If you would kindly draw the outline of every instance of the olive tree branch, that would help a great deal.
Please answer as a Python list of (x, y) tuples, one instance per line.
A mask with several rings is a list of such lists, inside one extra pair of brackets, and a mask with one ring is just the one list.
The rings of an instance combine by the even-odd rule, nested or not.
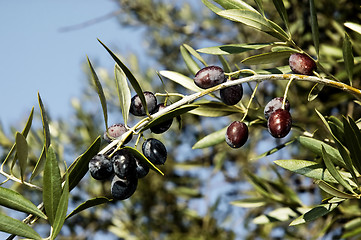
[(340, 82), (333, 80), (311, 76), (292, 74), (277, 74), (259, 75), (260, 74), (228, 81), (208, 89), (185, 96), (183, 98), (148, 117), (143, 119), (137, 124), (133, 127), (129, 129), (126, 133), (122, 135), (120, 139), (116, 139), (100, 151), (99, 154), (103, 154), (111, 150), (116, 146), (119, 148), (127, 137), (134, 132), (141, 129), (147, 125), (151, 120), (159, 117), (175, 109), (184, 105), (189, 104), (198, 99), (204, 96), (224, 88), (248, 82), (278, 81), (281, 80), (290, 81), (292, 78), (292, 81), (301, 81), (317, 83), (322, 84), (326, 86), (337, 88), (353, 95), (358, 99), (361, 99), (361, 90)]

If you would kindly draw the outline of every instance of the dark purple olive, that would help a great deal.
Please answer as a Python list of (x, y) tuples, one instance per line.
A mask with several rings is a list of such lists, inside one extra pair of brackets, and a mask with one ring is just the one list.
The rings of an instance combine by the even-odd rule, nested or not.
[(234, 105), (238, 103), (242, 98), (243, 94), (243, 89), (242, 85), (234, 85), (220, 90), (220, 95), (222, 102), (226, 104), (227, 105)]
[(113, 173), (113, 165), (112, 163), (106, 156), (102, 154), (97, 154), (99, 155), (95, 155), (89, 162), (88, 167), (89, 167), (89, 171), (92, 177), (97, 180), (104, 180), (109, 178)]
[(217, 66), (208, 66), (198, 71), (195, 76), (194, 79), (195, 84), (199, 87), (205, 89), (213, 87), (222, 83), (225, 82), (226, 78), (223, 69)]
[(114, 175), (111, 185), (111, 193), (114, 199), (119, 200), (124, 200), (132, 196), (136, 190), (137, 188), (138, 183), (138, 179), (136, 177), (128, 179), (122, 179), (120, 178), (116, 175)]
[[(145, 116), (146, 114), (145, 109), (143, 105), (139, 96), (137, 95), (136, 95), (131, 99), (130, 112), (130, 113), (136, 116)], [(155, 96), (152, 92), (146, 91), (145, 90), (144, 95), (147, 104), (148, 112), (151, 114), (153, 112), (157, 105), (157, 100)]]
[(294, 53), (290, 56), (289, 61), (289, 65), (292, 71), (297, 74), (308, 75), (313, 75), (313, 72), (316, 68), (316, 62), (307, 55), (302, 53)]
[[(264, 114), (266, 119), (269, 119), (269, 117), (275, 110), (283, 108), (282, 107), (282, 106), (284, 98), (282, 97), (277, 97), (275, 98), (274, 98), (270, 101), (267, 104), (264, 109)], [(285, 104), (284, 109), (288, 111), (290, 110), (290, 104), (287, 98)]]
[(150, 162), (157, 165), (162, 164), (164, 164), (167, 158), (167, 152), (166, 148), (161, 141), (158, 140), (153, 138), (149, 138), (143, 143), (142, 147), (142, 151), (144, 155), (144, 156), (148, 158)]
[[(163, 133), (168, 130), (171, 126), (173, 121), (173, 119), (170, 119), (150, 128), (151, 132), (156, 133), (154, 134), (159, 134)], [(154, 111), (154, 113), (155, 113), (165, 108), (166, 106), (165, 107), (164, 103), (159, 103), (161, 104), (158, 104)]]
[(245, 144), (248, 138), (248, 128), (246, 124), (242, 122), (238, 121), (234, 121), (228, 126), (225, 137), (226, 142), (230, 147), (235, 148), (239, 148)]
[(114, 172), (119, 178), (126, 179), (131, 178), (136, 176), (136, 163), (134, 158), (133, 155), (131, 155), (127, 149), (120, 149), (112, 156), (112, 160), (113, 164)]
[(267, 127), (268, 125), (268, 130), (273, 137), (278, 138), (282, 138), (284, 137), (290, 132), (292, 124), (292, 119), (291, 115), (288, 110), (282, 109), (277, 109), (277, 110), (273, 112), (270, 116), (268, 120)]

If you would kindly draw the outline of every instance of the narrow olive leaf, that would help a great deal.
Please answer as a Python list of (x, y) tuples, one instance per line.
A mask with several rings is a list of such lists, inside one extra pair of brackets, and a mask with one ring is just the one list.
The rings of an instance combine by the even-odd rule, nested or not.
[(248, 26), (256, 29), (271, 35), (278, 39), (282, 40), (286, 40), (289, 38), (287, 37), (285, 38), (285, 36), (276, 30), (273, 25), (263, 16), (257, 12), (249, 10), (241, 9), (232, 9), (228, 10), (224, 10), (216, 13), (222, 17), (233, 21), (242, 23)]
[(295, 141), (298, 138), (294, 138), (290, 140), (271, 149), (249, 160), (252, 161), (257, 160), (264, 157), (268, 156), (282, 149)]
[(346, 165), (337, 149), (336, 149), (329, 145), (319, 140), (313, 138), (302, 136), (300, 136), (298, 140), (299, 140), (300, 144), (312, 152), (319, 156), (322, 156), (322, 146), (323, 146), (328, 154), (329, 154), (332, 161), (335, 165), (347, 168)]
[(45, 219), (47, 218), (45, 214), (41, 211), (29, 200), (22, 195), (17, 192), (7, 188), (0, 187), (0, 205), (3, 206), (19, 211), (35, 215)]
[(243, 199), (230, 202), (233, 205), (238, 207), (249, 208), (254, 208), (263, 206), (267, 204), (267, 201), (263, 198), (246, 198), (248, 199)]
[(184, 46), (180, 46), (180, 51), (184, 61), (186, 64), (189, 71), (194, 75), (197, 73), (200, 68), (199, 66), (191, 56)]
[[(328, 170), (329, 169), (325, 169), (323, 165), (312, 161), (300, 160), (291, 159), (289, 160), (278, 160), (274, 161), (275, 164), (283, 168), (298, 174), (300, 174), (310, 178), (318, 180), (323, 180), (332, 183), (338, 183), (336, 179), (332, 176)], [(343, 172), (339, 173), (341, 174), (343, 178), (347, 178), (351, 177), (351, 175), (347, 173)], [(358, 186), (356, 184), (350, 181), (350, 184), (354, 186)]]
[(332, 132), (325, 117), (316, 109), (315, 110), (315, 111), (318, 115), (324, 124), (326, 128), (327, 128), (329, 132)]
[(340, 127), (336, 125), (332, 122), (328, 121), (328, 123), (331, 129), (333, 137), (339, 139), (340, 142), (344, 142), (345, 134), (344, 136), (344, 131), (343, 127)]
[(227, 128), (226, 126), (225, 128), (221, 129), (210, 134), (204, 137), (198, 141), (193, 145), (192, 149), (198, 149), (210, 147), (223, 142), (225, 141), (225, 136)]
[(50, 225), (53, 226), (55, 217), (61, 194), (62, 190), (61, 183), (61, 178), (60, 171), (54, 150), (51, 146), (49, 146), (46, 157), (43, 180), (43, 199), (45, 211), (49, 221)]
[(68, 207), (69, 193), (69, 181), (68, 174), (66, 174), (65, 177), (64, 187), (63, 187), (62, 191), (57, 208), (56, 212), (53, 226), (51, 234), (51, 239), (55, 239), (56, 237), (59, 233), (65, 221)]
[(249, 44), (232, 44), (216, 46), (212, 47), (202, 48), (197, 50), (198, 52), (215, 55), (220, 55), (237, 54), (253, 50), (261, 49), (271, 45), (272, 43), (253, 43)]
[(286, 207), (282, 207), (269, 212), (267, 214), (261, 215), (257, 217), (252, 220), (252, 223), (257, 224), (268, 224), (274, 222), (283, 222), (288, 221), (293, 218), (297, 217), (297, 213), (293, 210), (290, 208)]
[(354, 31), (360, 34), (361, 34), (361, 25), (356, 23), (351, 22), (347, 22), (343, 24), (345, 25), (345, 26)]
[(88, 200), (82, 203), (73, 210), (66, 218), (67, 219), (81, 212), (82, 211), (95, 206), (110, 202), (112, 200), (105, 197), (97, 197)]
[(220, 102), (212, 101), (198, 101), (194, 104), (198, 104), (198, 108), (195, 109), (189, 112), (189, 113), (200, 116), (209, 117), (215, 117), (226, 116), (235, 113), (240, 113), (240, 112), (244, 113), (244, 110), (242, 110), (234, 106), (229, 106), (224, 104)]
[(343, 129), (343, 125), (342, 121), (337, 118), (338, 117), (332, 116), (330, 116), (327, 118), (330, 123), (330, 121), (339, 127)]
[(330, 173), (337, 181), (340, 184), (349, 191), (353, 193), (355, 192), (353, 190), (349, 183), (344, 179), (343, 178), (332, 162), (332, 161), (329, 156), (325, 150), (323, 146), (322, 147), (322, 157), (327, 168)]
[(101, 139), (102, 138), (98, 137), (87, 150), (74, 161), (69, 167), (67, 171), (68, 173), (69, 171), (69, 190), (71, 191), (80, 181), (85, 175), (88, 171), (88, 166), (90, 159), (98, 153), (100, 148), (101, 143)]
[(263, 14), (261, 15), (265, 15), (263, 4), (263, 0), (255, 0), (256, 6), (257, 4), (259, 11)]
[(277, 10), (285, 25), (288, 32), (289, 32), (289, 22), (287, 12), (284, 5), (283, 0), (273, 0), (273, 2)]
[(45, 145), (44, 145), (41, 153), (33, 170), (31, 175), (30, 180), (31, 182), (36, 176), (40, 175), (39, 174), (42, 170), (43, 169), (46, 157), (46, 150)]
[(213, 0), (216, 2), (224, 8), (227, 9), (244, 9), (253, 11), (258, 12), (253, 7), (241, 0)]
[(149, 167), (156, 172), (163, 176), (164, 176), (164, 173), (160, 170), (152, 163), (140, 152), (136, 149), (131, 147), (125, 146), (124, 148), (131, 152), (132, 155), (137, 159), (143, 162), (144, 163), (148, 164)]
[(49, 127), (49, 123), (47, 113), (46, 111), (39, 93), (38, 94), (38, 100), (41, 114), (43, 129), (44, 136), (45, 140), (44, 142), (46, 150), (47, 150), (51, 143), (50, 132)]
[(310, 0), (310, 9), (311, 25), (312, 35), (314, 43), (314, 46), (317, 54), (317, 58), (319, 58), (319, 32), (317, 16), (317, 11), (315, 7), (315, 3), (314, 0)]
[(27, 164), (28, 154), (28, 146), (27, 142), (25, 138), (21, 133), (17, 132), (16, 133), (16, 139), (15, 137), (16, 143), (16, 152), (19, 163), (20, 169), (21, 179), (23, 182), (25, 177)]
[(311, 89), (308, 95), (308, 101), (310, 102), (317, 98), (320, 92), (323, 90), (324, 86), (324, 85), (317, 83), (311, 88)]
[(329, 194), (335, 197), (341, 198), (344, 199), (348, 199), (357, 198), (357, 194), (352, 195), (347, 193), (343, 192), (327, 183), (326, 182), (321, 180), (317, 180), (315, 183), (324, 191)]
[(126, 76), (122, 69), (117, 65), (115, 65), (115, 79), (118, 96), (124, 122), (125, 126), (127, 126), (128, 119), (130, 106), (131, 100), (131, 93), (128, 84)]
[(190, 46), (186, 44), (183, 44), (184, 48), (186, 48), (188, 52), (201, 62), (204, 66), (207, 66), (207, 63), (206, 62), (197, 51)]
[(166, 113), (157, 118), (156, 118), (151, 121), (145, 126), (141, 129), (141, 132), (143, 132), (148, 129), (152, 127), (162, 123), (175, 117), (179, 116), (197, 108), (198, 106), (199, 105), (190, 104), (189, 105), (185, 105), (173, 110)]
[(172, 71), (162, 70), (164, 71), (160, 71), (159, 74), (173, 81), (186, 88), (195, 92), (203, 91), (202, 90), (202, 89), (196, 86), (193, 79), (190, 78), (185, 76), (185, 75)]
[(87, 56), (87, 61), (90, 69), (91, 71), (92, 78), (98, 94), (101, 104), (103, 112), (104, 120), (105, 124), (105, 128), (108, 129), (108, 120), (107, 105), (105, 95), (103, 91), (103, 89), (98, 77), (88, 57)]
[(352, 50), (352, 45), (351, 40), (348, 34), (345, 31), (345, 38), (344, 36), (342, 51), (343, 49), (343, 57), (346, 69), (346, 70), (349, 80), (350, 85), (352, 85), (353, 72), (354, 62), (354, 58)]
[(293, 226), (306, 223), (307, 222), (313, 221), (327, 214), (336, 208), (339, 204), (335, 203), (329, 203), (327, 204), (322, 204), (317, 206), (313, 208), (309, 211), (300, 216), (294, 220), (290, 223), (290, 226)]
[(351, 158), (354, 166), (360, 174), (361, 172), (361, 135), (360, 131), (354, 121), (353, 121), (349, 116), (347, 120), (344, 116), (343, 120), (344, 130), (346, 138), (345, 139), (345, 144), (347, 148), (350, 152)]
[(147, 107), (146, 101), (144, 96), (143, 91), (139, 83), (131, 72), (116, 55), (104, 44), (98, 39), (98, 40), (105, 49), (106, 49), (113, 59), (123, 71), (127, 77), (133, 88), (139, 97), (145, 109), (147, 114), (149, 114)]
[(24, 223), (23, 222), (0, 213), (0, 232), (4, 232), (31, 239), (40, 240), (42, 239), (38, 233), (28, 225)]
[(224, 56), (220, 55), (218, 55), (218, 59), (219, 59), (222, 65), (224, 72), (228, 73), (232, 72), (231, 66), (230, 66), (228, 62), (225, 58)]
[(217, 14), (219, 12), (223, 10), (221, 9), (220, 8), (216, 6), (208, 0), (202, 0), (202, 3), (212, 11)]
[(252, 56), (246, 58), (241, 61), (243, 64), (250, 65), (264, 64), (273, 63), (276, 61), (278, 61), (289, 57), (292, 53), (292, 51), (289, 51), (285, 50), (287, 51), (270, 52)]

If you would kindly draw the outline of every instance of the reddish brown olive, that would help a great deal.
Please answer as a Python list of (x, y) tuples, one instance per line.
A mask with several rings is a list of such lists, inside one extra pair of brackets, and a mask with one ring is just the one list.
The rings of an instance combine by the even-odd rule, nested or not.
[(297, 74), (308, 75), (312, 75), (314, 70), (316, 69), (316, 62), (307, 55), (302, 53), (295, 53), (291, 55), (289, 59), (289, 65), (292, 71)]
[(210, 88), (225, 82), (226, 78), (223, 69), (217, 66), (210, 66), (203, 68), (197, 72), (194, 78), (194, 81), (197, 86), (204, 89)]
[[(264, 114), (266, 119), (269, 119), (270, 115), (276, 110), (282, 108), (282, 106), (284, 98), (282, 97), (278, 97), (274, 98), (270, 101), (267, 104), (264, 109)], [(286, 98), (284, 109), (288, 111), (290, 110), (290, 104), (288, 100)]]
[(284, 137), (290, 132), (292, 124), (292, 119), (291, 115), (288, 110), (282, 109), (277, 109), (277, 110), (273, 112), (270, 116), (268, 120), (267, 127), (268, 125), (268, 130), (273, 137), (278, 138), (282, 138)]
[(226, 142), (230, 147), (235, 148), (239, 148), (245, 144), (248, 138), (248, 128), (246, 124), (242, 122), (238, 121), (234, 121), (228, 126), (225, 137)]

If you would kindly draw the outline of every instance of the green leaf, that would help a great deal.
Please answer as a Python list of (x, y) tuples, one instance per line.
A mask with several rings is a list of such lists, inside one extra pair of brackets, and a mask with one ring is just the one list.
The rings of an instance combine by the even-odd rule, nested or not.
[(299, 140), (301, 144), (312, 152), (319, 156), (322, 156), (322, 146), (323, 146), (328, 154), (329, 154), (332, 161), (335, 165), (342, 167), (347, 168), (346, 165), (337, 149), (336, 149), (329, 145), (319, 140), (313, 138), (301, 136), (300, 135)]
[(293, 52), (294, 51), (290, 51), (286, 50), (287, 51), (270, 52), (252, 56), (244, 59), (242, 61), (243, 64), (249, 65), (266, 64), (271, 63), (275, 63), (275, 62), (289, 57)]
[(105, 197), (97, 197), (88, 200), (82, 203), (71, 212), (66, 218), (67, 219), (82, 211), (92, 207), (106, 203), (111, 201), (111, 200)]
[(227, 128), (226, 126), (225, 128), (221, 129), (210, 134), (204, 137), (198, 141), (193, 145), (192, 149), (198, 149), (210, 147), (223, 142), (225, 141), (225, 136)]
[(195, 92), (203, 91), (202, 90), (202, 89), (196, 86), (193, 79), (190, 78), (185, 76), (184, 75), (177, 72), (164, 70), (159, 72), (161, 75), (181, 85), (186, 88)]
[(349, 80), (350, 85), (352, 86), (353, 71), (354, 63), (354, 58), (352, 50), (352, 45), (351, 40), (348, 34), (346, 33), (345, 32), (345, 37), (343, 41), (343, 48), (342, 46), (343, 53), (343, 57), (345, 64), (346, 70)]
[(314, 46), (317, 54), (317, 58), (319, 58), (319, 31), (317, 17), (317, 9), (316, 11), (314, 0), (310, 0), (310, 7), (311, 25), (312, 35), (314, 43)]
[(88, 166), (90, 159), (98, 153), (100, 148), (101, 143), (101, 139), (99, 136), (86, 151), (80, 156), (70, 165), (68, 169), (69, 175), (69, 190), (71, 191), (80, 181), (85, 175), (88, 171)]
[(30, 181), (34, 179), (42, 170), (45, 162), (46, 156), (46, 149), (44, 144), (42, 151), (34, 168), (31, 175), (30, 180)]
[(206, 62), (197, 51), (190, 46), (186, 44), (183, 44), (183, 46), (186, 50), (187, 48), (187, 51), (197, 59), (205, 66), (207, 66), (207, 63)]
[(267, 204), (266, 199), (264, 198), (248, 198), (246, 199), (239, 200), (233, 201), (231, 203), (232, 205), (245, 208), (254, 208), (263, 206)]
[(228, 73), (232, 72), (232, 70), (229, 64), (225, 58), (224, 56), (220, 55), (218, 55), (218, 58), (222, 64), (222, 65), (224, 72)]
[(327, 168), (330, 173), (337, 181), (340, 184), (345, 188), (351, 192), (354, 193), (353, 189), (352, 188), (348, 183), (347, 181), (343, 179), (343, 178), (336, 168), (333, 164), (331, 159), (325, 150), (323, 146), (322, 147), (322, 156), (325, 164)]
[(127, 126), (128, 119), (130, 106), (131, 102), (131, 93), (128, 84), (126, 76), (122, 69), (117, 65), (115, 65), (115, 78), (117, 90), (120, 106), (121, 108), (125, 126)]
[(101, 104), (102, 107), (105, 124), (105, 128), (108, 129), (108, 120), (107, 105), (105, 96), (103, 90), (102, 86), (96, 73), (88, 57), (87, 58), (88, 64), (90, 68), (92, 76), (93, 81), (97, 91)]
[(16, 139), (15, 137), (16, 143), (16, 152), (19, 163), (21, 176), (21, 179), (23, 182), (25, 177), (27, 164), (28, 154), (28, 146), (27, 142), (25, 138), (21, 133), (17, 132), (16, 133)]
[(284, 5), (283, 0), (273, 0), (273, 2), (278, 12), (282, 19), (285, 24), (287, 30), (289, 33), (289, 24), (287, 12)]
[[(312, 161), (300, 160), (290, 159), (292, 160), (278, 160), (274, 161), (274, 163), (283, 168), (298, 174), (300, 174), (310, 178), (318, 180), (322, 180), (333, 183), (338, 183), (336, 179), (332, 176), (328, 170), (329, 169), (325, 169), (323, 165)], [(342, 172), (341, 173), (341, 174), (343, 178), (348, 178), (352, 176), (346, 173)], [(355, 184), (352, 185), (356, 186)]]
[(315, 84), (314, 85), (310, 91), (308, 95), (308, 101), (312, 101), (318, 97), (319, 93), (323, 90), (324, 86), (324, 85), (317, 83)]
[(313, 208), (309, 211), (300, 216), (290, 223), (290, 226), (293, 226), (316, 220), (317, 219), (327, 214), (336, 208), (339, 204), (333, 203), (329, 203), (327, 204), (322, 204), (317, 206)]
[(38, 233), (28, 225), (18, 220), (2, 214), (1, 212), (0, 215), (0, 231), (19, 236), (31, 239), (40, 240), (42, 239)]
[(136, 149), (131, 147), (125, 146), (124, 148), (130, 151), (133, 156), (137, 159), (145, 163), (153, 170), (163, 176), (164, 176), (164, 173), (160, 170), (151, 162), (140, 152)]
[(261, 49), (271, 45), (273, 43), (253, 43), (249, 44), (232, 44), (216, 46), (212, 47), (202, 48), (197, 50), (198, 52), (215, 55), (220, 55), (237, 54), (253, 50)]
[(220, 102), (212, 101), (198, 101), (194, 103), (199, 107), (189, 112), (190, 113), (196, 115), (207, 117), (217, 117), (231, 115), (229, 114), (244, 112), (244, 111), (234, 106), (229, 106), (224, 104)]
[(269, 213), (263, 215), (257, 216), (259, 217), (254, 218), (252, 222), (255, 224), (268, 224), (274, 222), (284, 222), (289, 220), (297, 216), (297, 213), (293, 210), (292, 209), (287, 207), (282, 207), (284, 208), (279, 208), (269, 212)]
[(356, 23), (351, 22), (348, 22), (344, 23), (345, 26), (358, 33), (361, 34), (361, 25)]
[(357, 195), (352, 195), (341, 191), (327, 183), (321, 180), (317, 180), (315, 183), (324, 191), (334, 197), (337, 197), (343, 199), (348, 199), (357, 198)]
[(62, 190), (61, 183), (61, 178), (60, 171), (54, 150), (50, 145), (48, 151), (46, 157), (43, 180), (43, 199), (45, 211), (49, 221), (50, 225), (53, 226), (57, 208), (58, 207), (61, 194)]
[(345, 136), (347, 136), (345, 139), (345, 144), (347, 148), (350, 152), (351, 158), (354, 166), (361, 175), (361, 134), (355, 122), (349, 117), (346, 119), (344, 116), (343, 120), (344, 130)]
[(111, 56), (113, 59), (123, 71), (127, 77), (133, 88), (139, 97), (144, 107), (147, 114), (148, 115), (149, 113), (147, 107), (146, 101), (144, 96), (143, 91), (139, 83), (131, 72), (122, 62), (111, 50), (98, 39), (98, 40), (102, 45), (108, 52)]
[(51, 139), (50, 135), (49, 124), (47, 113), (46, 111), (39, 93), (38, 94), (38, 99), (41, 115), (42, 120), (43, 130), (45, 140), (45, 144), (46, 152), (51, 143)]
[(29, 200), (22, 195), (15, 191), (6, 188), (0, 187), (0, 205), (19, 211), (32, 214), (40, 217), (45, 219), (47, 218), (45, 214), (41, 211)]
[(175, 117), (179, 116), (188, 112), (198, 107), (198, 105), (194, 105), (190, 104), (191, 105), (185, 105), (173, 110), (166, 113), (157, 118), (156, 118), (151, 121), (145, 126), (141, 129), (141, 132), (143, 132), (148, 129), (161, 123), (174, 118)]
[(282, 33), (279, 32), (279, 25), (276, 30), (275, 27), (275, 23), (272, 22), (263, 17), (262, 15), (257, 12), (249, 10), (241, 9), (232, 9), (228, 10), (225, 10), (217, 12), (218, 15), (227, 19), (237, 22), (239, 22), (256, 29), (271, 35), (283, 41), (288, 40), (288, 36), (286, 36)]
[(186, 64), (190, 72), (194, 75), (197, 73), (200, 68), (199, 66), (190, 55), (189, 53), (184, 46), (180, 46), (180, 51), (184, 61)]
[(227, 9), (244, 9), (253, 11), (257, 12), (253, 7), (243, 1), (239, 0), (213, 0), (216, 2), (224, 8)]
[(59, 233), (65, 221), (66, 217), (67, 210), (68, 206), (69, 192), (69, 179), (67, 173), (65, 176), (65, 180), (64, 185), (57, 208), (54, 221), (53, 228), (51, 234), (51, 239), (55, 239), (56, 237)]
[(259, 11), (263, 14), (261, 15), (266, 15), (264, 13), (263, 0), (255, 0), (256, 6), (257, 4)]
[(271, 149), (249, 160), (251, 160), (251, 161), (259, 159), (270, 155), (282, 149), (292, 143), (297, 139), (295, 138), (294, 138), (290, 140)]

